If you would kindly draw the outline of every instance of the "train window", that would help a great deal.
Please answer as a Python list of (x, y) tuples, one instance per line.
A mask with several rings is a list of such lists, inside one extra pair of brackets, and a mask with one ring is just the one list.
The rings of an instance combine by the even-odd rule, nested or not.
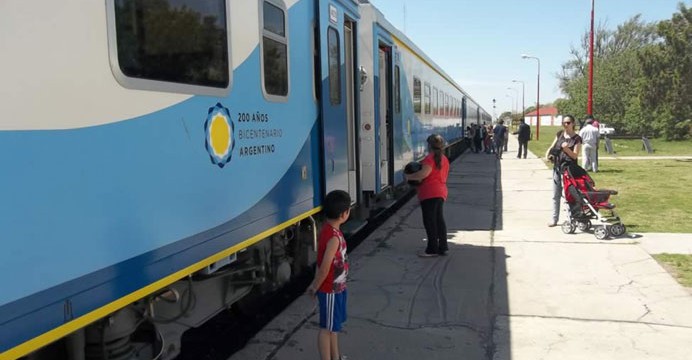
[(414, 112), (420, 114), (421, 112), (421, 80), (416, 77), (414, 77), (413, 86), (413, 102)]
[(444, 104), (444, 94), (441, 90), (439, 94), (438, 107), (438, 114), (439, 116), (443, 116), (444, 114), (444, 108), (443, 110)]
[(432, 97), (433, 111), (432, 110), (433, 115), (438, 115), (438, 89), (435, 87), (433, 87)]
[(431, 112), (431, 97), (430, 86), (428, 83), (424, 83), (424, 106), (425, 114), (430, 114)]
[(331, 26), (328, 30), (328, 57), (329, 79), (329, 84), (330, 100), (331, 104), (336, 105), (341, 104), (341, 89), (340, 66), (340, 49), (339, 36), (337, 30)]
[(262, 8), (262, 58), (263, 56), (262, 66), (263, 90), (268, 97), (279, 97), (281, 99), (287, 96), (289, 91), (288, 60), (288, 42), (286, 34), (285, 17), (286, 12), (275, 3), (264, 0)]
[(227, 93), (231, 81), (226, 0), (162, 0), (155, 2), (140, 0), (112, 0), (108, 5), (109, 37), (109, 48), (115, 77), (124, 87), (151, 90), (155, 90), (208, 95), (219, 95)]
[(400, 85), (400, 69), (398, 65), (394, 67), (394, 109), (397, 114), (401, 112)]
[(445, 116), (450, 116), (450, 107), (449, 98), (450, 100), (449, 94), (446, 94), (445, 97)]

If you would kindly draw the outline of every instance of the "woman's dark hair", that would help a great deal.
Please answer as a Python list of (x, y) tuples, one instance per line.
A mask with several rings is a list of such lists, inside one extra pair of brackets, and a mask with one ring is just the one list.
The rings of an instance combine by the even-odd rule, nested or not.
[(562, 121), (563, 121), (568, 118), (569, 118), (572, 124), (575, 125), (576, 125), (576, 121), (575, 116), (567, 114), (569, 115), (564, 115), (562, 119)]
[(327, 194), (323, 203), (323, 207), (325, 215), (328, 219), (338, 219), (341, 215), (350, 208), (351, 202), (350, 195), (346, 192), (342, 190), (334, 190)]
[(442, 152), (445, 142), (441, 135), (437, 134), (432, 134), (427, 138), (427, 142), (430, 150), (433, 151), (436, 168), (441, 169)]

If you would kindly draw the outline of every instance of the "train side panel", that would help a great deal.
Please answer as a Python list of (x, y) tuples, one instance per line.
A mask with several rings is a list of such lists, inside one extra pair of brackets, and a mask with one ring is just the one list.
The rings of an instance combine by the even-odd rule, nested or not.
[[(279, 2), (285, 21), (284, 37), (268, 34), (259, 23), (265, 2), (231, 1), (188, 3), (188, 10), (158, 9), (213, 28), (216, 33), (225, 27), (230, 40), (228, 87), (215, 87), (204, 96), (172, 82), (142, 90), (136, 84), (117, 82), (112, 43), (108, 42), (113, 6), (131, 6), (131, 1), (40, 3), (11, 0), (1, 4), (2, 57), (0, 95), (3, 100), (0, 119), (0, 146), (4, 170), (0, 180), (0, 220), (5, 248), (0, 257), (0, 280), (4, 287), (0, 295), (0, 352), (4, 356), (18, 356), (46, 344), (224, 258), (318, 211), (320, 192), (320, 132), (313, 78), (312, 47), (315, 2), (308, 0)], [(275, 69), (266, 57), (286, 64), (287, 90), (278, 96), (267, 95), (264, 64)], [(219, 9), (226, 18), (214, 17), (213, 9)]]

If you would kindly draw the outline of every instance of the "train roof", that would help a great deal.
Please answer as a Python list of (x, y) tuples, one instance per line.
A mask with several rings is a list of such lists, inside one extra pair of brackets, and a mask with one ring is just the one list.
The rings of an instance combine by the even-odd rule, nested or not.
[(375, 15), (376, 21), (393, 36), (411, 50), (432, 68), (436, 71), (460, 91), (470, 100), (478, 106), (481, 110), (485, 112), (485, 109), (476, 101), (439, 66), (431, 59), (408, 37), (388, 21), (383, 13), (368, 0), (358, 0), (362, 8), (368, 8), (372, 10)]

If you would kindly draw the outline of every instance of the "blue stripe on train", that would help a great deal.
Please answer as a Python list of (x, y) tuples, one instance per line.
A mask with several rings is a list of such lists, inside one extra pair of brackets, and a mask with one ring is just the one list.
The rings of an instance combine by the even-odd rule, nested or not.
[[(256, 205), (234, 220), (210, 230), (104, 269), (0, 307), (0, 353), (60, 325), (70, 319), (64, 319), (64, 300), (70, 299), (74, 319), (129, 294), (158, 280), (179, 269), (202, 260), (212, 254), (217, 253), (261, 232), (315, 208), (319, 205), (313, 185), (314, 178), (301, 180), (302, 164), (312, 164), (308, 168), (308, 173), (313, 174), (318, 164), (313, 158), (312, 149), (319, 140), (319, 133), (315, 125), (296, 160), (276, 186)], [(288, 208), (281, 204), (295, 204)]]

